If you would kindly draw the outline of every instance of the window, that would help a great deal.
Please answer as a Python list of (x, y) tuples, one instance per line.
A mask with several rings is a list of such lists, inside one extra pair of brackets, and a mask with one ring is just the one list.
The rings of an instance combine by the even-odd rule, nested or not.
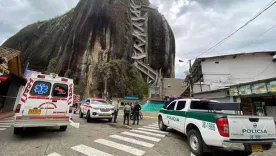
[(177, 107), (176, 110), (181, 110), (185, 108), (186, 101), (178, 101)]
[(86, 103), (90, 103), (90, 99), (88, 99), (87, 98)]
[(52, 96), (55, 97), (67, 97), (68, 95), (68, 85), (66, 84), (55, 83), (53, 86)]
[(30, 92), (30, 95), (41, 96), (49, 96), (51, 87), (51, 83), (49, 82), (41, 81), (37, 81), (35, 82), (34, 83), (34, 84)]
[(190, 108), (193, 109), (208, 110), (208, 107), (209, 103), (212, 103), (208, 101), (192, 101), (191, 104)]
[(173, 102), (170, 104), (169, 105), (167, 108), (169, 110), (174, 110), (175, 104), (177, 102)]

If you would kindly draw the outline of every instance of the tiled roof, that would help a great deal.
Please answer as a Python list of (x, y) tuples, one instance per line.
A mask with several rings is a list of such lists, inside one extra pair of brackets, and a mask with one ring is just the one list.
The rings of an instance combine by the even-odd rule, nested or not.
[(7, 61), (9, 61), (15, 57), (20, 55), (20, 51), (13, 49), (5, 47), (0, 46), (0, 57), (8, 58), (7, 59)]

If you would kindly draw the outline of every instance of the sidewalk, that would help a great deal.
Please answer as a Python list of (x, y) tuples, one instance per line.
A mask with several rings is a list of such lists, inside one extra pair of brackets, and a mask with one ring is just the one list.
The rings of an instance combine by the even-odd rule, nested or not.
[(14, 116), (14, 112), (12, 111), (10, 112), (0, 113), (0, 120), (5, 120), (3, 119), (8, 118)]
[(158, 117), (158, 113), (160, 112), (142, 112), (143, 114), (144, 119), (145, 118), (149, 118), (156, 119), (157, 121)]

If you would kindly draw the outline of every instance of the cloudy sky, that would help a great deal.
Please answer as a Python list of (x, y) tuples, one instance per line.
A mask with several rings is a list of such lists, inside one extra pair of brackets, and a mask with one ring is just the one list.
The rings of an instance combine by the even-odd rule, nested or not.
[[(149, 0), (154, 4), (159, 7), (159, 11), (166, 17), (174, 32), (176, 40), (176, 77), (183, 78), (184, 76), (183, 72), (187, 69), (188, 64), (186, 63), (189, 59), (193, 59), (214, 45), (228, 35), (236, 30), (271, 2), (271, 0)], [(77, 4), (78, 0), (0, 0), (0, 45), (7, 39), (24, 27), (39, 20), (45, 20), (63, 14)], [(255, 20), (224, 43), (200, 56), (206, 56), (245, 52), (256, 51), (276, 50), (275, 38), (276, 34), (276, 14), (276, 5), (274, 5)], [(186, 62), (178, 62), (179, 58)]]

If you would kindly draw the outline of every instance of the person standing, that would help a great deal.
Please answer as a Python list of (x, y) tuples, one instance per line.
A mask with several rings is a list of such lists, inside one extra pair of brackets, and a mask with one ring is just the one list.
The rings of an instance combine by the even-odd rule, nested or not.
[(115, 103), (114, 112), (114, 123), (118, 123), (116, 121), (119, 109), (119, 103), (121, 102), (117, 101), (116, 105)]
[(127, 125), (129, 125), (129, 120), (131, 108), (128, 103), (124, 106), (124, 120), (123, 124), (125, 125), (125, 122), (127, 118)]
[(135, 125), (135, 121), (137, 120), (137, 126), (139, 123), (139, 115), (141, 108), (141, 107), (137, 101), (134, 107), (133, 116), (134, 116), (133, 121), (133, 125)]

